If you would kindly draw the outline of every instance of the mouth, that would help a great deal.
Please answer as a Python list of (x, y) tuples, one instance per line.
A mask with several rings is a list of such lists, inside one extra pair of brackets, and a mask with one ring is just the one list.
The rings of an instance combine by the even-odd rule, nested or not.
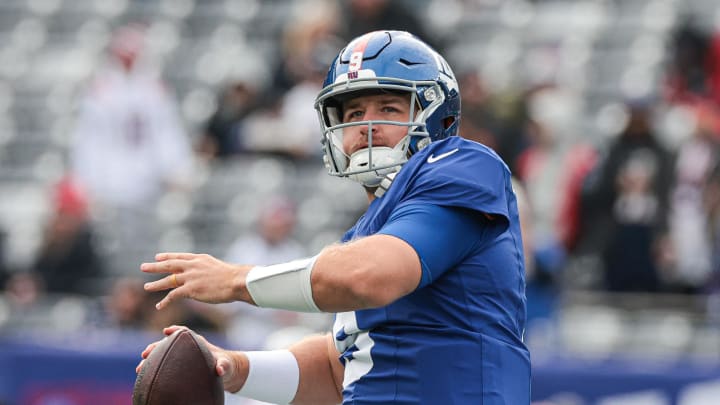
[(364, 142), (351, 149), (351, 151), (350, 155), (355, 154), (355, 153), (364, 149), (368, 149), (371, 145), (373, 148), (382, 147), (387, 147), (389, 146), (385, 143), (378, 140), (378, 142), (373, 142), (372, 145), (366, 142)]

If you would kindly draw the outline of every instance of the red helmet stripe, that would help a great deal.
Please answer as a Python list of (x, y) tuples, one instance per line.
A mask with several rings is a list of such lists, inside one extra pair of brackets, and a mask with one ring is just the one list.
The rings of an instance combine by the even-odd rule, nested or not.
[(353, 48), (352, 52), (354, 53), (357, 52), (364, 53), (368, 43), (369, 43), (370, 39), (375, 33), (376, 32), (371, 32), (367, 34), (366, 34), (359, 38), (358, 38), (357, 42)]
[(356, 42), (352, 48), (350, 59), (349, 71), (352, 72), (360, 70), (362, 63), (363, 55), (368, 44), (371, 38), (377, 31), (362, 35)]

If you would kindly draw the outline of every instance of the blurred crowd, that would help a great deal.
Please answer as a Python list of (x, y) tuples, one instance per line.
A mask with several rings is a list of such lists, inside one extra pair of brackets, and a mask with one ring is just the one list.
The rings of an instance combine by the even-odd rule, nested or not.
[[(152, 258), (152, 252), (144, 251), (142, 240), (158, 239), (153, 201), (172, 190), (194, 193), (194, 175), (222, 163), (260, 155), (293, 161), (313, 162), (321, 168), (319, 127), (313, 105), (328, 66), (341, 43), (372, 29), (392, 28), (411, 31), (442, 51), (447, 45), (407, 3), (381, 0), (350, 0), (342, 3), (324, 2), (312, 12), (296, 12), (285, 25), (277, 62), (265, 82), (229, 75), (217, 89), (216, 109), (200, 127), (191, 128), (182, 121), (176, 96), (144, 50), (146, 26), (139, 21), (119, 26), (108, 43), (106, 57), (86, 83), (80, 96), (66, 172), (52, 190), (52, 213), (47, 220), (43, 240), (28, 268), (12, 268), (3, 258), (3, 238), (0, 232), (0, 280), (4, 292), (0, 301), (0, 333), (22, 327), (37, 328), (61, 295), (91, 298), (93, 305), (83, 322), (94, 327), (156, 330), (173, 323), (226, 334), (230, 340), (257, 347), (280, 346), (286, 338), (274, 332), (300, 333), (328, 328), (330, 321), (326, 316), (308, 317), (286, 312), (258, 312), (241, 305), (210, 307), (183, 301), (160, 313), (152, 308), (158, 297), (145, 294), (139, 264)], [(463, 65), (456, 69), (463, 100), (462, 135), (494, 148), (513, 171), (522, 204), (528, 278), (528, 316), (550, 318), (565, 290), (705, 296), (720, 293), (720, 33), (698, 28), (689, 21), (679, 24), (666, 48), (668, 56), (661, 83), (648, 94), (617, 97), (616, 131), (600, 138), (584, 133), (580, 120), (598, 113), (582, 111), (581, 95), (560, 83), (549, 80), (496, 89), (480, 67)], [(280, 194), (263, 203), (251, 229), (240, 230), (223, 258), (234, 262), (275, 263), (313, 253), (296, 240), (298, 203), (291, 195)], [(94, 225), (97, 218), (114, 218), (116, 240), (111, 249), (128, 264), (122, 272), (108, 268), (107, 252), (97, 247)], [(669, 111), (682, 116), (687, 129), (682, 137), (669, 140), (658, 132), (659, 117)]]

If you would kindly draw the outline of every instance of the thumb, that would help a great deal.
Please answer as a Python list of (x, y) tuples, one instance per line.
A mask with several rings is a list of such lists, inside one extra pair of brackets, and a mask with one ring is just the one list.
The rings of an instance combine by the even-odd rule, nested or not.
[(231, 361), (225, 357), (219, 357), (216, 362), (216, 371), (219, 376), (223, 377), (223, 379), (229, 378), (232, 371), (231, 369), (232, 365)]
[(243, 377), (243, 367), (241, 363), (236, 363), (239, 361), (237, 354), (240, 352), (224, 352), (222, 353), (217, 353), (215, 369), (217, 373), (222, 379), (225, 390), (231, 392), (236, 392), (240, 390), (244, 384), (247, 377), (246, 373)]

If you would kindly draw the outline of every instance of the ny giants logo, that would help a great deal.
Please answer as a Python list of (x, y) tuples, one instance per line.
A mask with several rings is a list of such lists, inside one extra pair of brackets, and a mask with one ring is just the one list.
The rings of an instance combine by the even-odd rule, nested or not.
[(347, 78), (350, 79), (357, 79), (358, 77), (358, 72), (356, 71), (350, 71), (349, 73), (348, 71)]

